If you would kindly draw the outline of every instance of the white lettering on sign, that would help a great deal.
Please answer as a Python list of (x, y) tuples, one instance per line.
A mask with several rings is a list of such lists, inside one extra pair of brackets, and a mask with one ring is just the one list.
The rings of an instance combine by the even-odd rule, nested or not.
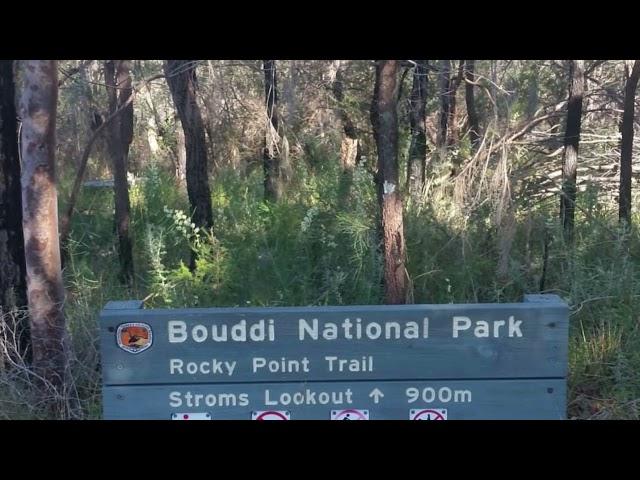
[(368, 322), (363, 329), (362, 318), (357, 318), (354, 323), (348, 318), (339, 324), (332, 322), (324, 322), (321, 327), (318, 318), (308, 321), (304, 319), (299, 319), (299, 340), (303, 341), (308, 338), (312, 340), (335, 340), (340, 337), (348, 340), (353, 339), (359, 340), (364, 338), (366, 339), (375, 340), (382, 337), (386, 340), (403, 338), (410, 339), (429, 338), (429, 319), (425, 316), (421, 326), (418, 322), (412, 321), (408, 321), (403, 325), (399, 322), (390, 321), (384, 323), (384, 327), (376, 322)]
[(285, 392), (279, 394), (273, 394), (269, 389), (265, 389), (265, 405), (275, 406), (276, 405), (288, 405), (292, 404), (297, 405), (321, 405), (334, 404), (339, 405), (352, 403), (352, 390), (349, 388), (343, 391), (324, 391), (318, 392), (308, 388), (302, 392), (298, 391), (293, 393)]
[(263, 357), (254, 357), (252, 360), (252, 372), (256, 373), (262, 369), (272, 373), (290, 373), (309, 372), (309, 361), (307, 357), (303, 357), (302, 359), (287, 359), (285, 356), (278, 360), (269, 360)]
[[(487, 338), (491, 336), (498, 339), (500, 336), (500, 328), (505, 327), (506, 321), (502, 320), (495, 320), (490, 323), (483, 320), (477, 320), (473, 332), (475, 337), (480, 338)], [(458, 338), (460, 333), (471, 329), (473, 322), (469, 317), (463, 316), (454, 316), (453, 321), (452, 334), (453, 338)], [(522, 320), (515, 321), (514, 316), (510, 316), (508, 320), (508, 329), (507, 336), (510, 338), (523, 336), (521, 329)]]
[(249, 397), (247, 393), (213, 393), (207, 394), (187, 392), (173, 391), (169, 393), (169, 403), (172, 408), (178, 408), (183, 406), (190, 407), (198, 407), (203, 406), (214, 407), (249, 406)]
[(215, 359), (199, 362), (192, 361), (185, 363), (182, 359), (174, 358), (169, 360), (169, 370), (171, 375), (181, 375), (186, 374), (193, 375), (198, 374), (209, 375), (225, 375), (232, 376), (237, 365), (237, 361), (222, 361)]
[[(320, 322), (318, 318), (309, 319), (299, 318), (298, 323), (298, 341), (339, 340), (408, 340), (429, 339), (429, 318), (425, 317), (420, 321), (386, 321), (382, 322), (364, 321), (360, 318), (347, 318), (340, 322)], [(207, 341), (222, 342), (261, 342), (265, 341), (274, 342), (276, 338), (275, 320), (271, 319), (248, 322), (244, 319), (232, 325), (220, 324), (205, 325), (200, 323), (190, 326), (183, 320), (168, 320), (168, 339), (171, 344), (188, 342), (202, 343)], [(477, 338), (523, 338), (522, 320), (516, 320), (512, 314), (507, 320), (473, 320), (467, 316), (452, 316), (452, 338), (460, 338), (471, 334)], [(259, 368), (268, 367), (268, 362), (263, 365), (254, 365), (254, 371)]]
[(373, 372), (373, 356), (362, 356), (361, 358), (351, 359), (346, 359), (335, 356), (325, 356), (325, 359), (328, 363), (328, 368), (329, 372)]
[(440, 403), (447, 403), (451, 402), (458, 403), (470, 403), (472, 400), (472, 393), (470, 390), (456, 389), (455, 390), (445, 386), (437, 389), (430, 387), (426, 387), (421, 390), (414, 387), (407, 388), (405, 392), (406, 394), (408, 403), (413, 403), (419, 400), (421, 400), (426, 403), (431, 403), (437, 400)]
[(275, 327), (273, 318), (266, 321), (263, 319), (248, 327), (246, 319), (231, 326), (224, 324), (215, 324), (208, 326), (197, 324), (192, 327), (189, 333), (186, 322), (179, 320), (172, 320), (168, 322), (168, 335), (170, 343), (184, 343), (189, 337), (195, 342), (200, 343), (210, 339), (216, 342), (224, 342), (229, 341), (246, 342), (248, 339), (255, 342), (260, 341), (275, 341)]

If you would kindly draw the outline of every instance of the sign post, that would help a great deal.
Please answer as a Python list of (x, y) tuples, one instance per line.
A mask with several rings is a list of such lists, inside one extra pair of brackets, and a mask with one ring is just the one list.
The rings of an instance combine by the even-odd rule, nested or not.
[(392, 419), (566, 419), (566, 394), (568, 323), (568, 306), (556, 295), (526, 295), (523, 303), (491, 304), (257, 308), (229, 308), (144, 310), (141, 302), (109, 302), (101, 314), (104, 419), (170, 419), (183, 412), (212, 420), (227, 419), (364, 419), (369, 420)]

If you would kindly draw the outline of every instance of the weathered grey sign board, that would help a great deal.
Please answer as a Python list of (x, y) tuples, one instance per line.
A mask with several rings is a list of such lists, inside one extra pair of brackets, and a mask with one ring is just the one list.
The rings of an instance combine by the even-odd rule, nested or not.
[(100, 325), (105, 419), (270, 419), (563, 419), (566, 415), (566, 388), (568, 333), (568, 306), (556, 295), (526, 295), (523, 303), (495, 304), (189, 309), (144, 310), (140, 302), (111, 302), (103, 309)]

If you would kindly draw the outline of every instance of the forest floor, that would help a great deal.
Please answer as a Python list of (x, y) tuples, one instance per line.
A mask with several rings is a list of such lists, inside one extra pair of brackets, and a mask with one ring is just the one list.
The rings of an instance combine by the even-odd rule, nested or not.
[[(213, 180), (214, 237), (194, 230), (186, 215), (186, 194), (177, 190), (171, 178), (151, 167), (131, 189), (132, 231), (134, 242), (135, 285), (131, 290), (121, 286), (118, 277), (117, 239), (114, 231), (112, 190), (93, 188), (83, 190), (73, 222), (69, 259), (64, 270), (67, 293), (66, 311), (73, 341), (74, 376), (84, 418), (101, 418), (101, 401), (97, 323), (98, 313), (109, 299), (146, 299), (146, 305), (156, 307), (382, 304), (381, 261), (377, 246), (376, 222), (377, 206), (373, 178), (365, 169), (358, 169), (351, 182), (337, 171), (337, 162), (327, 161), (314, 168), (298, 167), (284, 202), (269, 206), (262, 201), (262, 178), (258, 170), (245, 177), (231, 171), (219, 173)], [(640, 251), (640, 236), (637, 230), (625, 231), (618, 227), (616, 205), (596, 201), (596, 196), (584, 194), (580, 197), (573, 250), (566, 246), (558, 229), (556, 198), (532, 207), (516, 206), (511, 227), (496, 227), (492, 212), (482, 208), (464, 216), (445, 196), (418, 204), (405, 204), (405, 228), (408, 252), (408, 268), (414, 291), (414, 303), (520, 302), (523, 293), (539, 293), (547, 249), (547, 264), (542, 292), (559, 294), (570, 306), (568, 418), (590, 419), (640, 419)], [(0, 418), (25, 418), (42, 417), (35, 406), (25, 407), (23, 391), (16, 385), (0, 390)], [(195, 273), (187, 269), (190, 243), (198, 249), (199, 259)], [(502, 261), (504, 271), (499, 275), (497, 265)], [(60, 198), (67, 195), (64, 181)]]

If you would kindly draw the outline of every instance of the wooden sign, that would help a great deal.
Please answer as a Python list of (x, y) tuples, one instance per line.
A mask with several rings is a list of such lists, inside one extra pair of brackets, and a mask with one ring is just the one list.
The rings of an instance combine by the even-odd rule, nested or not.
[(100, 325), (103, 378), (104, 417), (108, 419), (189, 419), (193, 418), (224, 419), (540, 419), (565, 418), (568, 329), (568, 306), (556, 295), (526, 295), (524, 303), (502, 304), (427, 305), (143, 310), (140, 302), (110, 302), (102, 312)]

